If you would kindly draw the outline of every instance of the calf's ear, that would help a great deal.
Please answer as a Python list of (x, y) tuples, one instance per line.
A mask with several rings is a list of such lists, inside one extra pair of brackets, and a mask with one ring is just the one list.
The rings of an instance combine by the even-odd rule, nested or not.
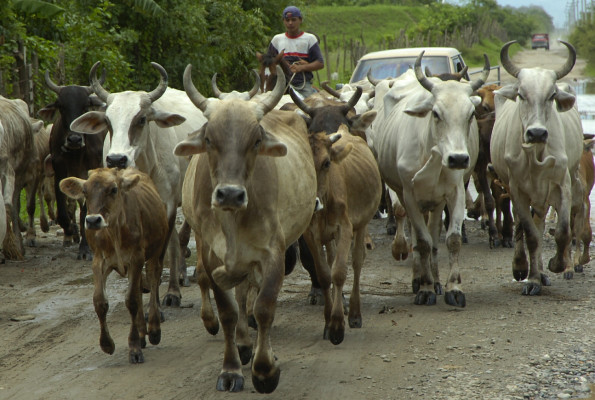
[(141, 176), (138, 174), (134, 174), (132, 175), (128, 175), (123, 177), (121, 184), (121, 186), (122, 190), (127, 191), (133, 188), (140, 180)]
[(351, 143), (346, 143), (348, 144), (343, 144), (333, 145), (331, 148), (331, 160), (334, 162), (339, 162), (348, 156), (350, 152), (351, 152), (353, 148), (353, 144)]
[(70, 177), (64, 179), (60, 181), (59, 186), (61, 191), (69, 197), (73, 199), (81, 199), (84, 197), (83, 190), (83, 185), (87, 181), (76, 177)]

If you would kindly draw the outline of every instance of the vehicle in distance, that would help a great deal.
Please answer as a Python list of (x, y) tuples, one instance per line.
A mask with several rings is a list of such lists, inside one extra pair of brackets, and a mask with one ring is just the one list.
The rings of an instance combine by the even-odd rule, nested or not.
[(549, 35), (546, 33), (538, 33), (532, 35), (531, 43), (532, 49), (543, 48), (544, 48), (549, 51)]
[[(395, 78), (406, 72), (409, 68), (413, 68), (416, 60), (421, 51), (425, 51), (422, 60), (422, 69), (426, 72), (426, 66), (433, 75), (448, 73), (457, 73), (463, 70), (466, 65), (461, 54), (457, 49), (448, 47), (418, 47), (414, 48), (395, 49), (373, 52), (369, 53), (360, 58), (350, 80), (350, 84), (365, 80), (369, 71), (371, 71), (371, 76), (376, 79)], [(464, 78), (468, 79), (468, 75)]]

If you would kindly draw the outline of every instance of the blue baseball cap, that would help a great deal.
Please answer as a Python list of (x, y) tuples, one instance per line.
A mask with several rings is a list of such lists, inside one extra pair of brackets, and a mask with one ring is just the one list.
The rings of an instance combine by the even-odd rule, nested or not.
[(283, 14), (282, 14), (284, 19), (295, 17), (302, 18), (302, 16), (301, 12), (298, 7), (292, 6), (288, 6), (283, 10)]

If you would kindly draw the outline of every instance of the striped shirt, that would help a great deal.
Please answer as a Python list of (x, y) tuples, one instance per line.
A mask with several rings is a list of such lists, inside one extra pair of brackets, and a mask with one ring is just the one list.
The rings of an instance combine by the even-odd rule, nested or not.
[[(310, 33), (302, 32), (296, 37), (290, 37), (285, 33), (275, 35), (271, 41), (268, 52), (273, 56), (278, 55), (280, 51), (284, 50), (284, 58), (290, 65), (301, 58), (310, 63), (316, 60), (324, 62), (322, 54), (316, 36)], [(304, 75), (307, 82), (311, 82), (314, 74), (310, 71), (304, 71), (304, 74), (299, 73), (295, 75), (291, 83), (294, 87), (302, 84)], [(292, 76), (286, 76), (287, 80)]]

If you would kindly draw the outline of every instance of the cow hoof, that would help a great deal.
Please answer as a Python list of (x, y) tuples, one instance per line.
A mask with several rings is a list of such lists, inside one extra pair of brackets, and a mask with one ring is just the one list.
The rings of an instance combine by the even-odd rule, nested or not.
[(357, 316), (350, 316), (348, 319), (349, 324), (350, 328), (362, 328), (362, 320), (361, 315)]
[(157, 345), (160, 343), (161, 337), (161, 331), (159, 328), (158, 330), (152, 331), (149, 332), (149, 340), (152, 345)]
[(181, 303), (181, 296), (178, 296), (170, 294), (166, 294), (162, 302), (162, 305), (170, 307), (180, 307)]
[(434, 292), (428, 291), (422, 291), (420, 290), (417, 294), (414, 301), (414, 304), (419, 305), (435, 305), (436, 303), (436, 295)]
[(329, 333), (329, 328), (325, 326), (323, 333), (323, 340), (330, 340)]
[(250, 361), (252, 357), (252, 348), (248, 346), (246, 346), (240, 345), (242, 346), (237, 346), (242, 366), (243, 365), (247, 365)]
[(243, 376), (235, 373), (223, 372), (218, 377), (216, 389), (220, 391), (239, 392), (243, 390), (244, 386), (244, 380)]
[(584, 272), (584, 268), (583, 265), (579, 264), (578, 264), (574, 266), (574, 271), (578, 273), (582, 273)]
[(414, 294), (416, 294), (419, 292), (421, 284), (420, 282), (421, 282), (419, 278), (416, 278), (412, 280), (412, 289)]
[(78, 255), (77, 256), (77, 260), (83, 260), (92, 261), (93, 259), (93, 255), (90, 249), (79, 249)]
[(100, 337), (100, 346), (102, 350), (106, 353), (111, 355), (114, 353), (115, 349), (115, 345), (112, 339), (109, 335), (105, 335), (104, 337), (103, 333)]
[(324, 297), (321, 288), (316, 288), (312, 287), (310, 292), (308, 296), (308, 300), (311, 305), (319, 305), (323, 306), (324, 304)]
[(252, 379), (253, 385), (259, 393), (271, 393), (275, 390), (278, 385), (280, 377), (281, 370), (277, 368), (273, 375), (264, 379), (260, 379), (253, 374)]
[(446, 304), (448, 304), (452, 306), (464, 308), (466, 306), (466, 302), (465, 295), (462, 291), (457, 290), (454, 290), (446, 292), (445, 296), (445, 300)]
[(437, 296), (438, 295), (442, 295), (444, 294), (442, 285), (439, 282), (435, 282), (434, 285), (434, 290)]
[(502, 244), (503, 242), (503, 247), (508, 248), (513, 248), (513, 242), (511, 238), (505, 238), (507, 239), (503, 239)]
[(248, 322), (248, 326), (256, 330), (258, 327), (256, 320), (254, 316), (255, 315), (251, 315), (247, 317)]
[(528, 277), (528, 271), (524, 270), (513, 270), (513, 278), (517, 281), (522, 281)]
[(129, 353), (129, 362), (132, 364), (144, 363), (144, 357), (142, 351), (138, 350), (133, 350), (131, 349)]
[(563, 274), (564, 279), (568, 280), (573, 279), (574, 275), (574, 271), (572, 270), (568, 270), (570, 271), (565, 271)]
[(396, 233), (396, 226), (387, 226), (387, 235), (392, 236), (394, 236)]
[(541, 292), (541, 285), (534, 282), (527, 282), (523, 287), (522, 291), (522, 295), (526, 295), (531, 296), (539, 295)]
[(330, 329), (329, 332), (329, 339), (331, 343), (335, 345), (339, 345), (344, 339), (344, 329), (342, 328), (340, 329)]
[(25, 242), (28, 247), (37, 247), (36, 240), (34, 239), (27, 239)]
[(549, 278), (546, 274), (542, 273), (541, 274), (540, 278), (542, 286), (551, 286), (551, 282)]
[(214, 321), (205, 321), (203, 318), (203, 324), (208, 333), (214, 336), (219, 332), (219, 322), (217, 318), (215, 317)]

